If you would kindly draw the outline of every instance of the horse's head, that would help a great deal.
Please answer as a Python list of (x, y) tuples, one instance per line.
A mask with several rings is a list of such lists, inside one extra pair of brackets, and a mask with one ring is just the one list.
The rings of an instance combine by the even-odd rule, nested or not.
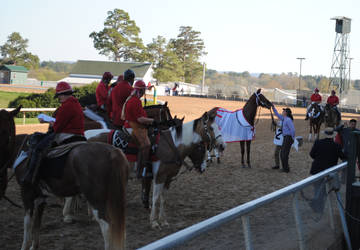
[(321, 114), (321, 110), (322, 112), (320, 105), (316, 103), (312, 103), (310, 107), (309, 112), (308, 114), (310, 119), (314, 119), (318, 118)]
[(201, 142), (194, 145), (194, 149), (192, 150), (188, 156), (190, 159), (194, 167), (198, 172), (202, 173), (205, 171), (206, 167), (206, 163), (205, 159), (206, 155), (206, 147), (204, 143)]
[(20, 105), (18, 108), (8, 113), (6, 110), (0, 110), (0, 152), (1, 150), (0, 159), (0, 199), (2, 198), (5, 192), (7, 185), (7, 167), (9, 167), (13, 152), (15, 149), (15, 128), (14, 117), (17, 115), (21, 108)]
[(261, 93), (261, 89), (258, 89), (254, 94), (256, 98), (256, 102), (257, 106), (260, 106), (266, 108), (271, 109), (272, 105), (272, 103)]

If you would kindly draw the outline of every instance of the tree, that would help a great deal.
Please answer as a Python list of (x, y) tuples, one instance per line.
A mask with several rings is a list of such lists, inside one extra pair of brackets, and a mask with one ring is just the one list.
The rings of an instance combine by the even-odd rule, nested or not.
[(2, 57), (1, 63), (6, 64), (15, 64), (24, 66), (30, 69), (35, 69), (39, 67), (39, 60), (38, 56), (32, 54), (26, 50), (28, 46), (28, 40), (21, 37), (20, 33), (14, 32), (8, 36), (8, 39), (4, 45), (0, 46), (0, 50)]
[(160, 82), (173, 81), (178, 81), (184, 74), (181, 62), (173, 50), (172, 45), (166, 42), (166, 38), (159, 36), (153, 39), (152, 43), (147, 45), (146, 53), (146, 57), (153, 65), (154, 72), (153, 76)]
[(123, 10), (119, 9), (115, 9), (107, 13), (108, 15), (104, 23), (104, 30), (97, 32), (93, 32), (88, 36), (93, 39), (95, 49), (99, 50), (99, 54), (107, 56), (111, 59), (115, 61), (139, 61), (143, 60), (144, 54), (142, 54), (144, 47), (142, 40), (139, 36), (140, 28), (136, 25), (135, 21), (131, 20), (128, 13)]
[(194, 30), (189, 26), (180, 26), (180, 32), (176, 39), (173, 39), (169, 42), (171, 43), (175, 53), (176, 53), (183, 65), (184, 74), (183, 79), (186, 82), (196, 82), (200, 78), (201, 80), (201, 70), (199, 70), (199, 65), (201, 68), (201, 64), (199, 61), (200, 57), (206, 54), (205, 50), (205, 46), (203, 41), (200, 37), (200, 32)]

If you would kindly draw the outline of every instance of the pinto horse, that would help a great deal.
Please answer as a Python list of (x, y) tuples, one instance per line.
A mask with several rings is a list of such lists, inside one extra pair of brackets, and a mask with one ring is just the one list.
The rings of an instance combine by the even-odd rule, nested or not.
[[(128, 162), (124, 154), (118, 149), (106, 144), (95, 142), (90, 143), (86, 142), (76, 143), (67, 155), (64, 162), (61, 177), (46, 177), (40, 174), (40, 178), (38, 184), (23, 184), (21, 181), (27, 170), (27, 164), (28, 160), (25, 156), (22, 161), (15, 160), (16, 156), (22, 155), (29, 150), (28, 141), (30, 140), (28, 135), (15, 135), (15, 127), (13, 119), (19, 109), (11, 112), (0, 110), (0, 129), (2, 138), (5, 138), (6, 143), (1, 143), (0, 148), (1, 152), (9, 152), (5, 155), (6, 159), (1, 159), (0, 172), (3, 176), (9, 167), (15, 167), (15, 175), (21, 189), (21, 195), (25, 211), (24, 224), (24, 238), (21, 250), (35, 249), (39, 249), (39, 238), (41, 219), (46, 203), (42, 187), (59, 197), (65, 197), (72, 196), (82, 193), (86, 198), (91, 206), (93, 214), (100, 225), (104, 241), (105, 249), (125, 249), (125, 224), (126, 188), (128, 173)], [(7, 179), (1, 178), (0, 186), (1, 188), (0, 193), (2, 196), (5, 192)], [(48, 165), (43, 168), (49, 168), (52, 166)]]
[[(166, 137), (161, 135), (160, 136), (157, 155), (159, 159), (153, 162), (152, 167), (154, 177), (153, 180), (154, 189), (153, 187), (152, 205), (150, 221), (152, 227), (160, 227), (160, 225), (168, 225), (165, 217), (164, 208), (164, 187), (169, 190), (170, 184), (179, 172), (182, 164), (187, 155), (191, 159), (195, 166), (200, 172), (204, 171), (202, 162), (203, 163), (205, 155), (205, 150), (204, 143), (209, 143), (220, 134), (217, 124), (214, 121), (216, 114), (216, 107), (208, 112), (206, 112), (199, 118), (190, 122), (177, 126), (170, 127), (171, 138), (175, 145), (177, 152), (170, 148)], [(85, 132), (85, 135), (89, 141), (97, 141), (106, 142), (108, 137), (109, 131), (105, 132), (101, 130), (97, 131), (92, 131), (90, 130)], [(169, 159), (174, 158), (174, 154), (180, 155), (180, 164), (176, 162), (170, 162)], [(160, 198), (160, 211), (158, 215), (157, 211), (157, 204)]]
[(324, 113), (321, 108), (317, 103), (312, 103), (309, 110), (308, 114), (309, 118), (309, 123), (310, 129), (308, 138), (308, 142), (312, 140), (312, 135), (318, 139), (319, 139), (320, 129), (324, 119)]

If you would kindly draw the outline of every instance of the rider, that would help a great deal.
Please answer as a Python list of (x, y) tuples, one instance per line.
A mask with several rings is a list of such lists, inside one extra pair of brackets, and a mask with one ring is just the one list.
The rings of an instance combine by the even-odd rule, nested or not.
[(149, 208), (149, 193), (151, 185), (152, 173), (152, 167), (150, 159), (150, 152), (151, 146), (150, 141), (148, 135), (147, 126), (155, 123), (154, 119), (148, 118), (146, 113), (142, 106), (140, 98), (144, 95), (147, 88), (145, 82), (141, 80), (137, 80), (134, 85), (134, 89), (131, 94), (127, 99), (124, 105), (123, 110), (123, 116), (125, 116), (126, 123), (125, 126), (133, 128), (132, 134), (139, 148), (137, 172), (137, 177), (142, 179), (142, 198), (145, 208)]
[[(23, 183), (31, 184), (35, 182), (37, 176), (36, 175), (38, 169), (44, 152), (48, 149), (54, 140), (57, 144), (62, 144), (71, 142), (74, 137), (84, 137), (84, 117), (81, 105), (76, 98), (72, 95), (73, 91), (70, 85), (66, 82), (61, 82), (57, 83), (55, 97), (58, 98), (61, 105), (56, 111), (55, 122), (49, 122), (52, 129), (39, 141), (33, 149), (27, 171), (23, 179)], [(46, 122), (41, 119), (39, 119), (41, 123)]]
[(322, 106), (321, 108), (320, 104), (322, 100), (322, 98), (320, 94), (319, 93), (319, 89), (317, 88), (315, 88), (314, 91), (313, 95), (312, 93), (310, 100), (311, 98), (311, 103), (307, 108), (306, 116), (305, 120), (308, 120), (309, 118), (308, 114), (310, 110), (311, 105), (315, 103), (322, 109)]
[(107, 106), (107, 111), (108, 117), (112, 119), (112, 99), (111, 95), (112, 91), (116, 86), (118, 83), (124, 80), (124, 76), (122, 74), (118, 76), (117, 81), (111, 84), (108, 90), (108, 94), (107, 103), (106, 108)]
[(130, 69), (129, 69), (124, 72), (124, 80), (121, 81), (117, 83), (116, 87), (112, 90), (111, 95), (112, 109), (111, 107), (112, 112), (112, 116), (113, 124), (118, 127), (120, 127), (124, 125), (124, 121), (121, 117), (123, 106), (126, 100), (130, 95), (133, 90), (132, 86), (134, 82), (135, 76), (135, 72)]
[(333, 108), (337, 113), (337, 117), (339, 122), (341, 119), (341, 114), (338, 109), (337, 106), (339, 103), (339, 99), (336, 95), (336, 94), (335, 90), (332, 90), (330, 95), (327, 100), (327, 104), (329, 104), (331, 108)]
[(108, 100), (107, 102), (108, 96), (108, 92), (109, 88), (108, 86), (113, 77), (113, 75), (109, 72), (105, 72), (103, 75), (102, 79), (98, 85), (96, 89), (96, 95), (97, 105), (100, 110), (105, 111), (106, 111), (107, 107), (106, 107)]

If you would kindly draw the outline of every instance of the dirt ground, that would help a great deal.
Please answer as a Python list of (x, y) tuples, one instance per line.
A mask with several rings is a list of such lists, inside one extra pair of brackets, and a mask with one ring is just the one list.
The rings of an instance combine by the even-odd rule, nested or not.
[[(292, 149), (290, 156), (290, 173), (284, 173), (270, 169), (274, 165), (273, 154), (273, 134), (270, 130), (269, 110), (262, 109), (260, 119), (256, 126), (256, 137), (252, 144), (251, 155), (252, 168), (240, 168), (240, 149), (238, 143), (229, 144), (221, 160), (221, 164), (212, 163), (205, 173), (185, 172), (171, 186), (167, 194), (166, 211), (170, 227), (159, 230), (152, 230), (149, 224), (149, 212), (143, 209), (140, 199), (140, 182), (131, 180), (128, 185), (127, 202), (127, 249), (135, 249), (236, 206), (257, 198), (308, 177), (311, 164), (311, 160), (308, 154), (313, 143), (305, 142), (298, 152)], [(40, 241), (40, 249), (73, 250), (103, 249), (103, 242), (98, 224), (93, 221), (89, 221), (86, 215), (86, 207), (83, 206), (76, 222), (72, 224), (66, 224), (62, 222), (62, 207), (57, 205), (57, 199), (49, 198), (42, 222)], [(257, 244), (254, 249), (291, 249), (297, 246), (296, 232), (291, 232), (294, 227), (292, 211), (284, 203), (292, 203), (286, 200), (260, 210), (254, 216), (252, 227)], [(182, 97), (159, 97), (160, 100), (168, 101), (172, 115), (185, 116), (185, 121), (189, 121), (199, 117), (206, 111), (217, 106), (233, 110), (243, 107), (243, 103), (228, 101)], [(23, 210), (14, 207), (4, 201), (0, 201), (0, 249), (20, 249), (23, 235)], [(198, 240), (194, 240), (179, 249), (244, 249), (243, 241), (241, 233), (241, 220), (235, 224), (226, 225), (214, 233), (207, 234)], [(294, 108), (296, 135), (307, 138), (308, 126), (304, 119), (305, 110), (301, 108)], [(12, 198), (15, 202), (21, 203), (18, 185), (12, 179), (7, 190), (7, 196)], [(17, 134), (46, 130), (46, 125), (17, 125)], [(356, 118), (360, 115), (348, 114), (343, 114), (344, 119)], [(268, 220), (275, 220), (268, 225)], [(284, 224), (285, 228), (279, 226)]]

